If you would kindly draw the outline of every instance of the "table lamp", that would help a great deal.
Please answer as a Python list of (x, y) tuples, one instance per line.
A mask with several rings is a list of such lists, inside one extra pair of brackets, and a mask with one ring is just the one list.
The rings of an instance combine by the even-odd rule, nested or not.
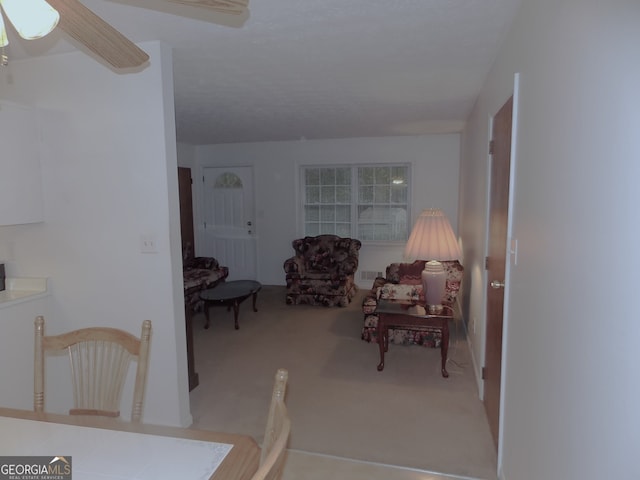
[(420, 215), (414, 225), (403, 255), (408, 260), (413, 261), (418, 259), (427, 261), (421, 275), (427, 309), (429, 313), (439, 313), (443, 310), (442, 303), (446, 288), (446, 273), (441, 261), (448, 260), (460, 260), (461, 254), (458, 243), (448, 219), (441, 209), (426, 209)]

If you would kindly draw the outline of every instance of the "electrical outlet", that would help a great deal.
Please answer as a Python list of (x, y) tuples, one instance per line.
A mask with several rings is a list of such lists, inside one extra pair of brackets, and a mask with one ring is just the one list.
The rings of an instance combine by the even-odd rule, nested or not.
[(156, 240), (155, 235), (149, 234), (143, 234), (140, 238), (140, 249), (141, 253), (157, 253)]

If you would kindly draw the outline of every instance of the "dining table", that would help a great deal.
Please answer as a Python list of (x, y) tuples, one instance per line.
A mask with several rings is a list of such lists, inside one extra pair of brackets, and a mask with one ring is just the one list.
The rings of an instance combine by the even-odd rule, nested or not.
[(51, 457), (52, 462), (61, 459), (69, 464), (74, 480), (113, 479), (146, 480), (156, 479), (207, 480), (249, 480), (257, 470), (260, 456), (260, 449), (252, 437), (245, 435), (169, 426), (127, 422), (117, 419), (92, 416), (76, 416), (0, 407), (0, 464), (8, 458), (15, 463), (17, 458), (40, 457)]

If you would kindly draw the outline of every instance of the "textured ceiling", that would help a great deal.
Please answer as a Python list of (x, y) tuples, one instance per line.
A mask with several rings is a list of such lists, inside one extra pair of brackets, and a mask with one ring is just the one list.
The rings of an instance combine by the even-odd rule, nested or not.
[[(250, 0), (250, 13), (242, 17), (211, 13), (190, 7), (171, 5), (160, 0), (83, 0), (84, 4), (134, 41), (161, 40), (173, 47), (177, 141), (192, 144), (207, 144), (309, 139), (409, 135), (460, 131), (470, 111), (521, 0)], [(28, 43), (12, 37), (8, 53), (12, 57), (34, 56), (72, 49), (62, 32), (54, 32), (50, 37)]]

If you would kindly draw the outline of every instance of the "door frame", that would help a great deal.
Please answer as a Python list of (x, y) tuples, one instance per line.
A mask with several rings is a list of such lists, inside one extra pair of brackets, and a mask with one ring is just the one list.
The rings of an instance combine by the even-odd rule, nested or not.
[[(185, 240), (191, 242), (192, 253), (195, 257), (195, 233), (194, 224), (193, 187), (193, 179), (191, 167), (184, 167), (178, 166), (179, 202), (180, 200), (180, 217), (182, 244), (182, 248), (184, 253)], [(187, 174), (189, 182), (183, 184), (187, 179)]]
[[(506, 373), (508, 346), (509, 314), (510, 286), (511, 268), (517, 264), (517, 239), (513, 237), (514, 200), (515, 192), (515, 182), (517, 165), (516, 160), (518, 129), (520, 85), (520, 74), (515, 72), (513, 86), (512, 129), (511, 140), (507, 229), (507, 247), (505, 267), (504, 290), (502, 347), (501, 357), (500, 406), (498, 432), (498, 447), (497, 455), (498, 474), (500, 478), (503, 455), (504, 435), (504, 410), (506, 383)], [(486, 221), (485, 228), (486, 234), (485, 259), (489, 254), (490, 198), (492, 198), (488, 190), (486, 201)], [(485, 317), (483, 337), (486, 341), (488, 273), (484, 269), (484, 307)], [(488, 165), (488, 181), (491, 174), (491, 155), (487, 155)], [(493, 116), (490, 120), (489, 138), (492, 138), (493, 130)], [(483, 348), (483, 366), (486, 358), (486, 342)], [(482, 400), (484, 400), (484, 380), (482, 380)], [(496, 109), (496, 113), (504, 103), (504, 101)]]

